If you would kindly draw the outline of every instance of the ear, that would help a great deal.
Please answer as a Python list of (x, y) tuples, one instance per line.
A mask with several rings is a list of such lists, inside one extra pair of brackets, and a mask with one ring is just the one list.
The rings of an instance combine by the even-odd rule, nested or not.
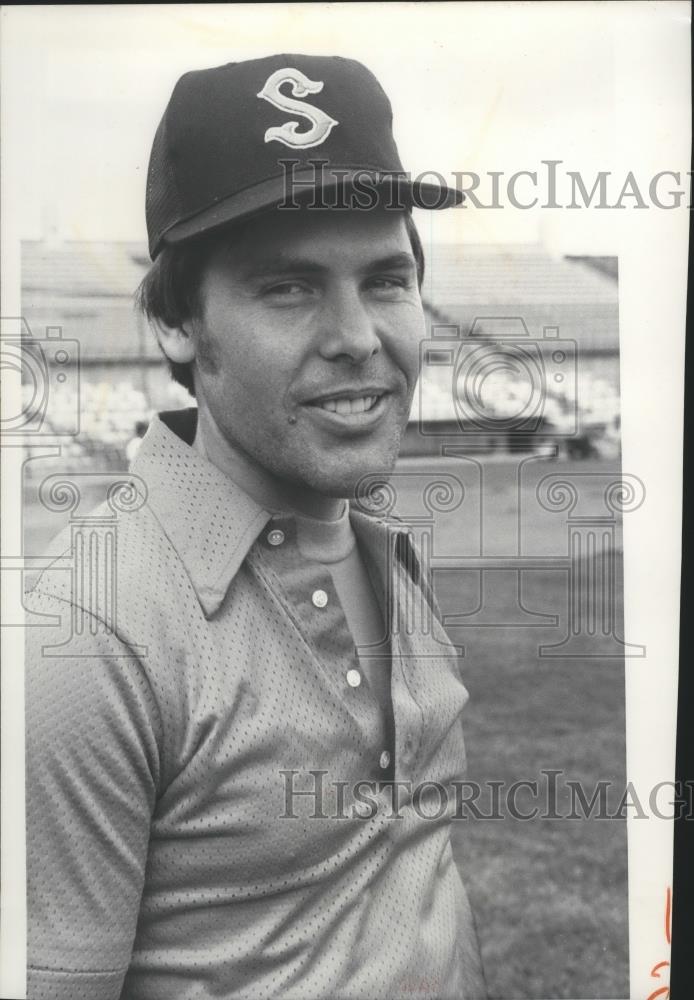
[(154, 318), (151, 322), (161, 348), (169, 361), (181, 364), (191, 363), (195, 357), (195, 350), (194, 341), (189, 324), (185, 323), (180, 327), (169, 327), (160, 318)]

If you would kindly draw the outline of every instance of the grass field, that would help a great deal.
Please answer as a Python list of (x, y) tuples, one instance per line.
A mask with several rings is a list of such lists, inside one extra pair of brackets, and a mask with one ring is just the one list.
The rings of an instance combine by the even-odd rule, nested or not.
[[(574, 998), (626, 998), (628, 994), (627, 843), (625, 821), (590, 818), (581, 820), (515, 819), (507, 814), (503, 820), (467, 818), (454, 823), (454, 847), (475, 911), (490, 998)], [(614, 812), (625, 783), (624, 659), (595, 656), (582, 659), (540, 658), (537, 647), (560, 641), (567, 629), (568, 574), (554, 568), (521, 572), (522, 604), (535, 612), (559, 616), (556, 627), (449, 627), (450, 638), (466, 647), (461, 669), (471, 697), (464, 714), (469, 780), (480, 782), (536, 781), (543, 787), (542, 769), (563, 770), (565, 778), (582, 782), (589, 794), (600, 779), (614, 782), (609, 811)], [(519, 479), (513, 464), (501, 462), (484, 467), (486, 508), (483, 551), (513, 553), (520, 538), (522, 552), (543, 555), (561, 555), (566, 549), (566, 519), (534, 507), (537, 481), (547, 473), (580, 474), (585, 485), (582, 512), (600, 515), (605, 478), (612, 468), (597, 463), (574, 465), (530, 462)], [(480, 599), (479, 574), (463, 571), (436, 573), (436, 592), (443, 613), (474, 610)], [(560, 776), (556, 812), (569, 813), (568, 792)], [(617, 571), (616, 618), (621, 619), (621, 557), (613, 551)], [(514, 612), (515, 592), (507, 591), (507, 607), (496, 606), (497, 621)], [(458, 532), (451, 526), (443, 538), (442, 551), (455, 551)], [(524, 812), (537, 803), (520, 793), (517, 802)], [(458, 514), (461, 527), (465, 522), (462, 505)]]
[[(625, 822), (616, 820), (520, 820), (507, 816), (502, 820), (468, 818), (455, 823), (454, 844), (476, 915), (490, 998), (626, 998), (628, 994), (626, 887), (627, 863)], [(561, 769), (569, 779), (582, 781), (589, 793), (599, 779), (624, 786), (624, 672), (623, 661), (539, 659), (537, 652), (543, 629), (508, 629), (500, 630), (451, 629), (453, 639), (465, 642), (464, 680), (472, 697), (464, 713), (469, 779), (479, 782), (537, 780), (543, 788), (541, 769)], [(537, 573), (532, 585), (534, 607), (552, 610), (564, 604), (555, 573)], [(563, 779), (558, 779), (557, 813), (569, 813), (568, 794), (561, 794)], [(535, 802), (519, 794), (519, 808), (530, 811)], [(443, 606), (452, 600), (439, 588)]]
[[(454, 846), (476, 914), (490, 998), (546, 1000), (550, 998), (627, 998), (628, 991), (626, 823), (618, 820), (517, 820), (506, 814), (504, 819), (462, 819), (455, 822)], [(532, 624), (528, 627), (459, 626), (448, 629), (454, 641), (464, 644), (463, 675), (471, 697), (464, 714), (469, 779), (480, 782), (542, 781), (542, 769), (562, 770), (565, 778), (582, 782), (588, 792), (602, 779), (625, 786), (624, 660), (596, 655), (581, 660), (539, 657), (538, 646), (559, 641), (567, 626), (567, 573), (547, 567), (521, 573), (522, 604), (536, 613), (558, 616), (558, 625)], [(566, 550), (566, 519), (537, 505), (536, 483), (548, 473), (581, 474), (583, 509), (600, 514), (608, 466), (584, 462), (577, 466), (531, 459), (520, 470), (511, 460), (490, 462), (481, 458), (479, 462), (405, 461), (399, 465), (398, 508), (416, 508), (418, 485), (432, 481), (443, 471), (453, 471), (464, 483), (466, 497), (459, 507), (436, 522), (436, 547), (440, 553), (558, 556)], [(480, 601), (479, 573), (453, 570), (435, 574), (437, 594), (443, 613), (470, 613)], [(27, 486), (25, 512), (25, 555), (50, 552), (49, 539), (65, 524), (65, 515), (49, 514), (36, 500), (36, 482)], [(498, 591), (497, 617), (514, 611), (515, 593)], [(557, 812), (566, 812), (567, 795), (559, 794)], [(518, 795), (520, 808), (530, 807), (529, 796)]]

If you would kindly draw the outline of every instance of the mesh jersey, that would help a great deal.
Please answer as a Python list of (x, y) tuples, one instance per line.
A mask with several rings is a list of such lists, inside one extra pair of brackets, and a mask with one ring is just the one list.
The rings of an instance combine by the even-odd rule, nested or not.
[[(81, 542), (74, 533), (63, 562), (45, 572), (26, 601), (33, 611), (55, 617), (29, 630), (26, 662), (27, 762), (28, 983), (30, 1000), (201, 1000), (205, 998), (396, 998), (428, 984), (428, 996), (464, 998), (484, 995), (471, 911), (450, 847), (451, 804), (433, 820), (414, 807), (409, 783), (435, 781), (446, 787), (464, 774), (464, 751), (460, 714), (467, 697), (452, 648), (415, 579), (416, 558), (392, 524), (353, 509), (350, 517), (391, 629), (394, 775), (402, 784), (397, 819), (382, 788), (376, 788), (369, 816), (359, 812), (352, 790), (355, 781), (380, 778), (380, 709), (366, 680), (354, 687), (347, 677), (360, 663), (328, 568), (300, 556), (293, 517), (268, 514), (160, 420), (154, 420), (132, 468), (148, 493), (132, 511), (99, 508)], [(79, 566), (96, 566), (111, 551), (115, 592), (106, 605)], [(422, 620), (405, 629), (414, 605)]]

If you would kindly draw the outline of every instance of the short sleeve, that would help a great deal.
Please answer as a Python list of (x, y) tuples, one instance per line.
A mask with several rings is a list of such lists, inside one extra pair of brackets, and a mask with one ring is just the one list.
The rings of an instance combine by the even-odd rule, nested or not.
[(26, 604), (38, 613), (60, 617), (61, 625), (28, 627), (25, 659), (28, 954), (28, 1000), (111, 1000), (120, 996), (133, 945), (146, 866), (151, 818), (157, 792), (161, 738), (160, 716), (142, 663), (129, 647), (94, 618), (80, 616), (86, 626), (80, 635), (71, 635), (71, 605), (48, 594), (29, 594)]

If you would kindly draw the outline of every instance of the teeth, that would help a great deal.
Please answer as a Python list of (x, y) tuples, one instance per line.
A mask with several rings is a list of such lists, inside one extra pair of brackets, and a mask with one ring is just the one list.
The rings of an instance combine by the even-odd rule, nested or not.
[(361, 413), (371, 409), (378, 397), (374, 396), (367, 396), (354, 399), (347, 399), (343, 398), (324, 400), (317, 404), (322, 408), (331, 412), (336, 412), (341, 415), (347, 415)]

